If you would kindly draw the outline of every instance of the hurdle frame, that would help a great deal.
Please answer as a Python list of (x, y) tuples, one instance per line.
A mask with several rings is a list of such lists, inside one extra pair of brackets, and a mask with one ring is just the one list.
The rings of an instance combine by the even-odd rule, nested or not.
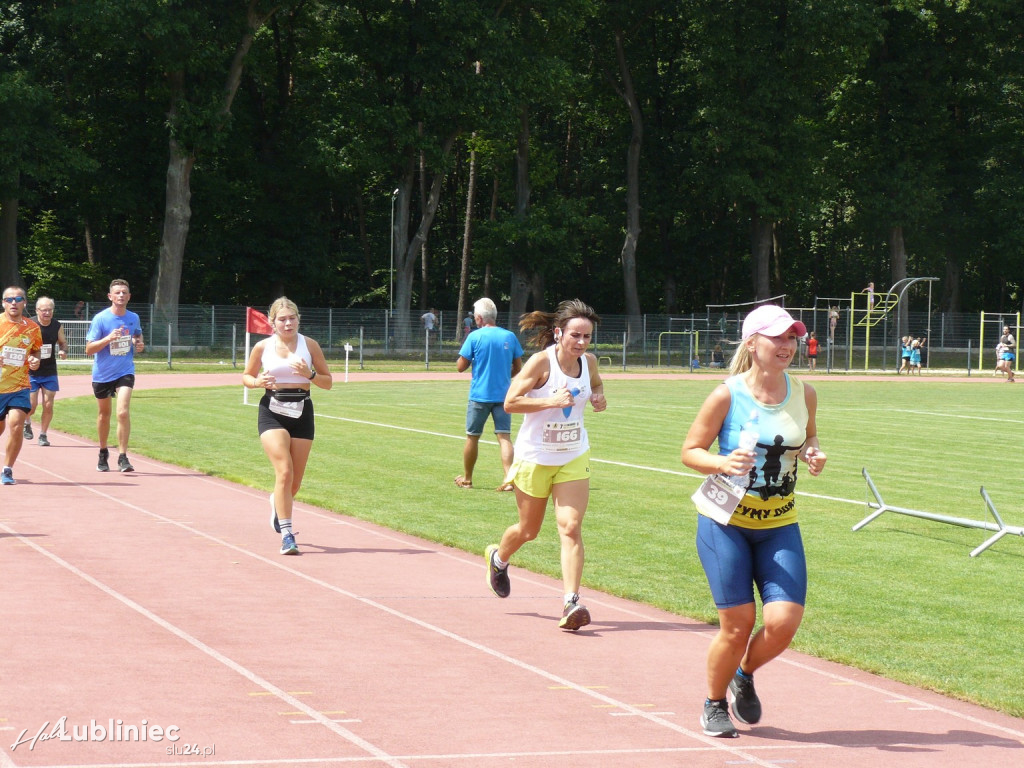
[(980, 493), (995, 522), (990, 522), (950, 516), (905, 508), (886, 504), (866, 468), (862, 468), (862, 474), (877, 503), (867, 501), (867, 506), (876, 510), (853, 526), (852, 531), (856, 532), (888, 511), (909, 516), (963, 527), (980, 529), (996, 533), (970, 552), (970, 557), (976, 557), (1005, 536), (1010, 534), (1024, 537), (1024, 528), (1017, 526), (1006, 526), (991, 500), (983, 485), (980, 489)]

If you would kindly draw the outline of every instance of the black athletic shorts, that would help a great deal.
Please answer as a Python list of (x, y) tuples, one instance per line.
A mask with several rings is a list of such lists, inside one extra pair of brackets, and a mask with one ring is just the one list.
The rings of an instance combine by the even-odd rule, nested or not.
[(107, 399), (115, 396), (118, 389), (122, 387), (134, 388), (135, 377), (134, 374), (127, 374), (115, 380), (107, 382), (91, 382), (96, 399)]
[(268, 390), (260, 400), (258, 412), (258, 432), (261, 436), (265, 431), (273, 429), (285, 429), (292, 438), (313, 440), (315, 432), (313, 401), (305, 390), (294, 390), (290, 392), (286, 391), (277, 393), (280, 400), (287, 401), (302, 400), (303, 406), (301, 415), (297, 418), (276, 413), (270, 409), (271, 394)]

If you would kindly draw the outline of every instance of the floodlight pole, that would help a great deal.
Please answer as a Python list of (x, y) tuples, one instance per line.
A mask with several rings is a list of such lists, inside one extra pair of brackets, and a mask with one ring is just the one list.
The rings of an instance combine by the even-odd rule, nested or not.
[(395, 202), (400, 189), (397, 188), (393, 190), (391, 197), (391, 215), (390, 238), (390, 257), (389, 280), (389, 320), (393, 320), (393, 281), (394, 259), (394, 245), (395, 241), (394, 220), (394, 212)]

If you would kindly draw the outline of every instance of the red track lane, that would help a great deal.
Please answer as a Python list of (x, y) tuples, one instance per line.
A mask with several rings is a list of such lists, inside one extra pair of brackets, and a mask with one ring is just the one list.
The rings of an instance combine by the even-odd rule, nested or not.
[[(665, 766), (869, 766), (1024, 765), (1024, 721), (790, 652), (757, 674), (766, 717), (736, 740), (707, 739), (696, 724), (703, 697), (704, 659), (712, 627), (589, 590), (584, 593), (595, 623), (575, 635), (557, 630), (561, 585), (512, 567), (512, 598), (499, 601), (485, 586), (484, 559), (298, 503), (295, 520), (302, 556), (280, 557), (265, 494), (132, 454), (135, 474), (96, 473), (94, 444), (51, 430), (52, 448), (26, 444), (16, 466), (17, 485), (0, 489), (0, 556), (6, 580), (0, 595), (0, 768), (15, 766), (483, 766), (661, 768)], [(139, 388), (191, 384), (180, 376), (143, 376)], [(200, 378), (199, 385), (238, 383), (235, 375)], [(62, 397), (88, 387), (65, 376)]]

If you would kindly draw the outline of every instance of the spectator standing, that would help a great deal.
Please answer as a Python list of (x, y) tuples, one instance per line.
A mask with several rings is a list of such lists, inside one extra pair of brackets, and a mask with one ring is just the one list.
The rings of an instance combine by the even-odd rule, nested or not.
[(1007, 382), (1011, 383), (1015, 381), (1014, 366), (1016, 346), (1015, 338), (1009, 325), (1005, 325), (999, 343), (1000, 350), (998, 353), (997, 370), (1004, 371), (1007, 375)]
[(50, 446), (46, 432), (52, 420), (55, 395), (59, 390), (57, 359), (67, 359), (67, 343), (62, 325), (54, 316), (55, 303), (50, 297), (40, 296), (35, 302), (36, 314), (35, 321), (40, 328), (42, 339), (42, 346), (40, 352), (40, 364), (37, 370), (30, 372), (31, 392), (31, 408), (24, 424), (24, 439), (33, 440), (31, 418), (42, 399), (42, 411), (38, 441), (39, 446)]
[(97, 425), (98, 440), (100, 445), (97, 468), (101, 472), (109, 472), (109, 457), (108, 442), (112, 412), (112, 398), (117, 402), (117, 420), (118, 468), (122, 473), (135, 471), (127, 455), (131, 427), (130, 404), (135, 381), (135, 356), (142, 353), (145, 348), (139, 315), (127, 309), (131, 295), (128, 281), (114, 278), (108, 289), (108, 299), (111, 305), (93, 317), (86, 337), (85, 354), (93, 356), (92, 385), (98, 408)]
[[(478, 330), (466, 336), (455, 365), (460, 373), (472, 367), (470, 389), (466, 417), (466, 440), (463, 452), (464, 473), (455, 478), (455, 484), (461, 488), (472, 488), (473, 473), (478, 456), (479, 441), (488, 417), (492, 419), (499, 446), (504, 479), (510, 470), (513, 458), (513, 446), (510, 438), (511, 428), (511, 414), (504, 410), (504, 401), (512, 379), (522, 367), (523, 348), (516, 335), (508, 330), (497, 327), (497, 308), (490, 298), (482, 298), (474, 303), (473, 317)], [(513, 491), (512, 482), (503, 482), (496, 490)]]
[(425, 329), (428, 333), (433, 331), (437, 322), (436, 310), (432, 308), (421, 316), (421, 321)]
[(816, 361), (818, 354), (818, 343), (815, 332), (811, 330), (807, 342), (807, 351), (809, 367), (810, 372), (816, 370)]
[(42, 345), (42, 339), (38, 324), (23, 315), (26, 302), (26, 291), (19, 286), (9, 286), (3, 292), (3, 312), (0, 316), (0, 349), (2, 353), (2, 372), (0, 376), (0, 435), (8, 427), (8, 433), (4, 465), (0, 474), (0, 482), (4, 485), (14, 485), (13, 467), (20, 452), (24, 438), (24, 418), (31, 408), (30, 391), (30, 371), (38, 369), (40, 361), (38, 356)]

